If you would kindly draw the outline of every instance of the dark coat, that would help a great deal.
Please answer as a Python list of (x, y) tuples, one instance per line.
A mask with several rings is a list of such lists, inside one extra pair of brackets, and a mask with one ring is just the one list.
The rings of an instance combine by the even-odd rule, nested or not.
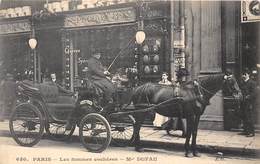
[(97, 59), (93, 57), (92, 57), (87, 61), (88, 67), (88, 71), (87, 76), (91, 77), (92, 79), (97, 80), (101, 79), (106, 78), (104, 72), (105, 70), (101, 62)]
[(240, 87), (243, 95), (244, 101), (253, 102), (256, 98), (256, 82), (254, 80), (250, 79), (249, 80), (245, 82), (246, 81), (242, 81), (241, 84), (241, 86)]
[(87, 76), (88, 78), (93, 80), (93, 83), (97, 85), (98, 87), (102, 89), (104, 93), (107, 100), (112, 97), (112, 95), (115, 91), (115, 87), (110, 80), (107, 79), (104, 73), (105, 70), (101, 62), (97, 59), (93, 57), (92, 57), (88, 60), (87, 65), (88, 63), (88, 69)]

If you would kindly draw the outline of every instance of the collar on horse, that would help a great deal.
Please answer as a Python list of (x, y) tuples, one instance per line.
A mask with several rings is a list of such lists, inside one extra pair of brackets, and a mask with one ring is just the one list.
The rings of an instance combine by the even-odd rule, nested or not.
[(209, 100), (206, 100), (204, 95), (203, 94), (202, 90), (207, 92), (211, 94), (214, 94), (212, 93), (206, 89), (196, 80), (194, 80), (193, 83), (195, 89), (196, 99), (198, 101), (198, 104), (197, 102), (196, 103), (200, 108), (201, 106), (199, 104), (198, 105), (199, 102), (202, 106), (206, 106), (209, 105)]

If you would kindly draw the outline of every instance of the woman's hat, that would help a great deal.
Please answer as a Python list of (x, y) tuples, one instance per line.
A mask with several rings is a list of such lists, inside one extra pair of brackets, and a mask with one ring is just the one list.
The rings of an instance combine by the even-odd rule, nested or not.
[(242, 73), (245, 74), (250, 74), (251, 73), (249, 69), (247, 68), (245, 68)]

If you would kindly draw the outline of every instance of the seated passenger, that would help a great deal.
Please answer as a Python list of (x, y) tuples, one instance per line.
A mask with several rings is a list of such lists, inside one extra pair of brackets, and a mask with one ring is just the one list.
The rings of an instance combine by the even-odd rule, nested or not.
[(50, 76), (49, 80), (48, 77), (45, 82), (42, 83), (44, 84), (57, 86), (59, 93), (61, 93), (72, 96), (75, 94), (71, 91), (66, 89), (58, 83), (57, 82), (56, 74), (55, 73), (51, 73)]

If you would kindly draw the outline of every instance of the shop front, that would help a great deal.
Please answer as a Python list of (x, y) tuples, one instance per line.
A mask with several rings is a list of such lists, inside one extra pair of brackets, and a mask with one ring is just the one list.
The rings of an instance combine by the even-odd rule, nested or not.
[[(146, 14), (141, 21), (140, 19), (140, 13), (137, 6), (134, 4), (130, 4), (117, 8), (106, 8), (104, 9), (69, 13), (64, 15), (64, 27), (62, 30), (63, 60), (63, 71), (65, 86), (69, 89), (73, 90), (75, 78), (81, 78), (85, 75), (82, 71), (86, 65), (86, 61), (90, 58), (92, 53), (101, 52), (102, 54), (101, 60), (104, 66), (108, 68), (111, 73), (115, 73), (119, 69), (127, 70), (136, 68), (138, 71), (138, 75), (135, 79), (141, 82), (151, 81), (156, 82), (160, 80), (160, 74), (164, 71), (169, 71), (169, 65), (166, 48), (169, 43), (169, 39), (167, 43), (167, 19), (167, 11), (164, 11), (165, 7), (165, 4), (156, 7), (152, 6), (149, 7), (149, 11), (150, 15)], [(137, 31), (141, 29), (146, 33), (146, 40), (141, 45), (137, 44), (135, 36)], [(140, 28), (140, 21), (144, 25)]]
[(0, 44), (1, 50), (0, 54), (1, 66), (1, 77), (3, 78), (7, 73), (11, 74), (14, 78), (20, 78), (21, 75), (25, 72), (28, 67), (30, 67), (30, 61), (33, 60), (30, 56), (30, 49), (28, 45), (28, 40), (30, 37), (30, 33), (31, 29), (30, 22), (26, 19), (19, 19), (17, 20), (11, 20), (1, 21), (0, 26)]

